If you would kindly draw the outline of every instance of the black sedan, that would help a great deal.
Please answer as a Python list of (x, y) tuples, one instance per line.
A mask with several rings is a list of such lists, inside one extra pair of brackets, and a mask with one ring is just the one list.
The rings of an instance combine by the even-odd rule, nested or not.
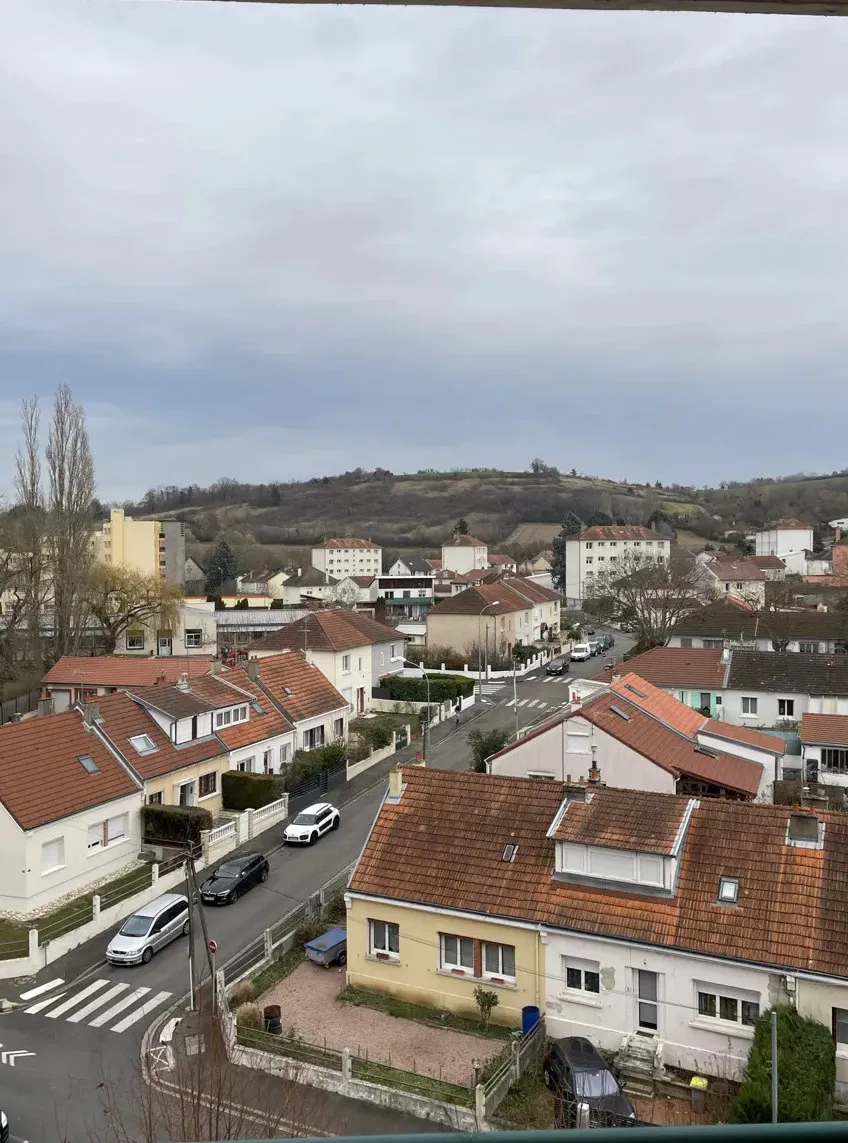
[(201, 899), (206, 904), (232, 904), (244, 893), (257, 884), (265, 881), (269, 874), (269, 862), (263, 854), (254, 852), (242, 854), (223, 863), (201, 886)]
[(546, 675), (561, 676), (568, 673), (569, 659), (564, 656), (553, 658), (546, 668)]

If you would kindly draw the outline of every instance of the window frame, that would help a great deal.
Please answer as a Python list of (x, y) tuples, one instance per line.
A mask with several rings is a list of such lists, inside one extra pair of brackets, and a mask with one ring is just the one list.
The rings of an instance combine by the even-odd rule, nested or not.
[[(439, 966), (441, 971), (460, 976), (475, 976), (475, 944), (474, 939), (451, 933), (440, 933)], [(448, 951), (449, 942), (455, 944), (455, 958), (451, 957)], [(470, 953), (470, 964), (463, 963), (463, 951)], [(463, 945), (468, 947), (463, 949)]]
[(146, 642), (144, 629), (135, 629), (133, 630), (127, 630), (125, 637), (125, 649), (128, 651), (144, 651)]
[[(848, 1057), (848, 1008), (832, 1007), (832, 1032), (837, 1054), (843, 1057)], [(844, 1026), (845, 1040), (839, 1040), (840, 1030), (840, 1023)]]
[[(562, 955), (561, 962), (563, 989), (562, 995), (568, 999), (595, 1006), (600, 1006), (601, 983), (600, 978), (600, 962), (585, 959)], [(587, 987), (587, 980), (589, 976), (596, 978), (597, 988)], [(572, 980), (577, 979), (580, 983), (571, 983), (569, 979), (570, 975)]]
[(741, 696), (741, 714), (745, 717), (758, 717), (758, 696)]
[[(368, 948), (370, 957), (387, 961), (399, 961), (400, 954), (399, 925), (394, 922), (390, 922), (374, 918), (368, 920)], [(384, 939), (381, 943), (377, 940), (377, 936), (379, 928), (383, 928), (381, 935)], [(394, 934), (396, 948), (392, 949), (392, 938)]]
[[(41, 848), (41, 876), (45, 877), (66, 867), (65, 855), (64, 835), (60, 835), (42, 843)], [(58, 860), (50, 865), (45, 867), (45, 849), (52, 846), (58, 846)]]
[[(515, 946), (495, 942), (481, 941), (481, 979), (490, 980), (496, 983), (515, 984), (516, 980)], [(493, 971), (487, 967), (487, 950), (497, 950), (497, 958), (499, 967), (498, 971)], [(509, 972), (504, 966), (505, 961), (504, 954), (505, 949), (510, 951), (513, 971)]]
[(794, 698), (781, 698), (779, 697), (777, 701), (778, 705), (778, 718), (785, 718), (794, 719), (795, 716), (794, 711), (795, 702)]
[[(703, 981), (695, 981), (695, 1016), (692, 1022), (700, 1026), (715, 1026), (723, 1035), (731, 1028), (737, 1029), (736, 1034), (749, 1035), (753, 1037), (755, 1024), (762, 1009), (761, 994)], [(729, 1015), (731, 1011), (735, 1012), (734, 1016)]]
[(203, 632), (202, 628), (184, 629), (184, 642), (186, 649), (201, 649), (203, 644)]
[[(218, 794), (218, 774), (217, 770), (212, 770), (198, 776), (198, 801), (214, 796)], [(207, 779), (212, 779), (212, 788), (204, 790), (204, 784)]]

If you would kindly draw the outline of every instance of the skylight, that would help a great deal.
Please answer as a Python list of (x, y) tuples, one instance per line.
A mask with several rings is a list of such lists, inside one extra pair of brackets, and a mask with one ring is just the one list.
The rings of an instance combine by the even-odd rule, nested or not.
[(610, 711), (626, 721), (630, 721), (630, 715), (617, 706), (612, 704), (609, 708)]
[(251, 702), (251, 706), (255, 714), (264, 714), (264, 709), (261, 705), (258, 700), (254, 700)]
[(714, 759), (718, 759), (719, 755), (716, 751), (699, 744), (694, 747), (694, 751)]
[(129, 741), (138, 754), (143, 755), (156, 751), (157, 747), (148, 734), (141, 734), (130, 738)]
[(625, 685), (625, 689), (629, 690), (634, 694), (643, 699), (647, 699), (647, 695), (629, 683)]
[(286, 686), (285, 686), (281, 689), (283, 689), (283, 693), (288, 696), (291, 696), (293, 693), (292, 689)]
[(718, 896), (719, 902), (727, 904), (736, 904), (738, 900), (739, 886), (739, 878), (721, 876), (719, 885)]
[(99, 772), (99, 767), (89, 755), (78, 756), (78, 759), (87, 773), (91, 774)]
[(516, 844), (511, 843), (506, 845), (503, 853), (502, 860), (509, 863), (513, 863), (517, 855), (518, 847)]

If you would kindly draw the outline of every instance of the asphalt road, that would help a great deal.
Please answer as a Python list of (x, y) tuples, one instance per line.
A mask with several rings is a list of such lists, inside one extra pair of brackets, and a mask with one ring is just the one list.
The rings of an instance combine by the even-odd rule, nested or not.
[[(13, 1140), (35, 1143), (77, 1143), (108, 1138), (101, 1107), (107, 1087), (125, 1094), (124, 1113), (131, 1120), (141, 1038), (149, 1021), (188, 992), (187, 942), (181, 938), (155, 956), (148, 966), (114, 967), (102, 959), (111, 933), (102, 934), (28, 981), (0, 981), (0, 996), (22, 1004), (18, 1009), (0, 1014), (0, 1050), (34, 1053), (15, 1058), (14, 1066), (0, 1062), (0, 1106), (9, 1117)], [(386, 791), (385, 772), (369, 789), (361, 779), (335, 793), (334, 800), (342, 811), (342, 826), (311, 848), (270, 850), (271, 873), (268, 880), (232, 905), (205, 910), (209, 934), (217, 943), (219, 965), (357, 858)], [(452, 721), (432, 731), (428, 764), (437, 768), (466, 769), (471, 759), (466, 735), (471, 726), (516, 728), (536, 725), (555, 715), (567, 700), (568, 677), (549, 677), (539, 672), (516, 682), (517, 709), (513, 704), (512, 680), (500, 686), (484, 685), (483, 702), (466, 712), (458, 729)], [(96, 1028), (88, 1021), (98, 1019), (96, 1010), (80, 1019), (79, 993), (90, 990), (81, 1006), (94, 1005), (101, 995), (114, 992), (118, 1001), (141, 988), (149, 990), (128, 1011), (131, 1015), (149, 1001), (151, 1009), (118, 1032), (128, 1018), (122, 1014)], [(571, 677), (590, 677), (600, 670), (606, 657), (620, 658), (633, 642), (618, 632), (614, 651), (569, 668)], [(359, 1127), (372, 1133), (382, 1129), (366, 1105), (354, 1105), (349, 1120), (351, 1134)], [(421, 1129), (420, 1121), (384, 1113), (382, 1130), (407, 1131)], [(63, 982), (22, 1003), (21, 994), (56, 980)], [(264, 839), (266, 847), (273, 844), (272, 830)], [(38, 1007), (45, 1001), (39, 1012), (25, 1012), (25, 1007)]]

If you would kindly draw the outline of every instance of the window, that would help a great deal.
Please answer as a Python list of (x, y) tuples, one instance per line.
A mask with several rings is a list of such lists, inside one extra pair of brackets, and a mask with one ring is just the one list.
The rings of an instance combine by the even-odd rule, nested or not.
[(794, 718), (794, 699), (778, 699), (778, 717)]
[(799, 643), (799, 651), (802, 653), (819, 653), (819, 642), (807, 642), (803, 641)]
[(157, 747), (149, 735), (144, 734), (132, 737), (129, 741), (139, 755), (144, 755), (156, 751)]
[(593, 557), (586, 557), (585, 561), (587, 565), (592, 564), (593, 564)]
[(832, 773), (844, 773), (848, 772), (848, 749), (823, 747), (821, 751), (821, 766), (822, 770)]
[(105, 824), (105, 844), (107, 845), (126, 839), (126, 834), (128, 821), (127, 814), (110, 817)]
[(309, 729), (303, 733), (303, 749), (310, 750), (320, 747), (324, 745), (324, 727), (322, 725)]
[(252, 756), (237, 763), (236, 768), (239, 772), (253, 773), (254, 768), (254, 757)]
[(567, 957), (562, 957), (563, 975), (566, 989), (570, 991), (598, 995), (600, 991), (599, 963)]
[(263, 770), (265, 774), (273, 773), (273, 750), (269, 748), (263, 751)]
[(126, 632), (126, 650), (143, 650), (145, 645), (145, 634), (143, 630), (134, 630)]
[(742, 703), (742, 715), (757, 715), (758, 705), (758, 699), (755, 697), (749, 697), (743, 696), (741, 701)]
[(64, 840), (62, 836), (42, 844), (42, 854), (41, 869), (42, 875), (56, 871), (64, 866)]
[(724, 641), (720, 638), (706, 638), (702, 639), (702, 647), (708, 649), (718, 649), (720, 650), (724, 648)]
[(78, 759), (86, 772), (92, 774), (99, 772), (99, 767), (89, 755), (83, 755), (78, 757)]
[(489, 943), (484, 943), (482, 947), (483, 957), (483, 972), (485, 976), (497, 979), (515, 979), (515, 950), (513, 946)]
[(281, 765), (286, 764), (289, 759), (289, 744), (284, 744), (280, 746), (279, 751), (280, 761)]
[(374, 920), (370, 920), (369, 925), (369, 945), (371, 954), (384, 959), (397, 959), (399, 955), (399, 928), (397, 924)]
[(202, 646), (202, 629), (185, 629), (185, 645), (186, 649), (200, 649)]
[(758, 995), (753, 993), (745, 993), (704, 984), (697, 984), (697, 1009), (699, 1018), (737, 1024), (748, 1027), (753, 1027), (759, 1015), (760, 1008)]
[(350, 654), (346, 654), (342, 656), (342, 671), (346, 673), (350, 672), (351, 668), (351, 658)]
[(217, 792), (217, 772), (213, 771), (202, 775), (199, 778), (198, 791), (201, 798), (213, 795)]
[(146, 804), (151, 805), (159, 805), (163, 804), (163, 795), (162, 791), (158, 791), (158, 792), (148, 795), (146, 799)]
[(474, 941), (469, 938), (463, 938), (458, 936), (443, 934), (441, 938), (441, 969), (457, 973), (463, 972), (474, 975)]
[(396, 644), (392, 644), (390, 648), (390, 656), (393, 661), (397, 656), (397, 648)]
[(593, 542), (590, 541), (585, 543), (585, 548), (588, 550), (593, 548)]
[(342, 739), (344, 736), (344, 721), (343, 717), (334, 720), (333, 727), (333, 731), (334, 739)]
[(834, 1039), (838, 1048), (848, 1051), (848, 1010), (844, 1009), (832, 1008), (832, 1022)]
[(216, 728), (219, 728), (230, 725), (231, 721), (231, 712), (228, 710), (216, 712)]
[(738, 900), (739, 882), (737, 878), (729, 877), (721, 877), (720, 880), (718, 894), (718, 899), (721, 903), (730, 904), (735, 904)]

